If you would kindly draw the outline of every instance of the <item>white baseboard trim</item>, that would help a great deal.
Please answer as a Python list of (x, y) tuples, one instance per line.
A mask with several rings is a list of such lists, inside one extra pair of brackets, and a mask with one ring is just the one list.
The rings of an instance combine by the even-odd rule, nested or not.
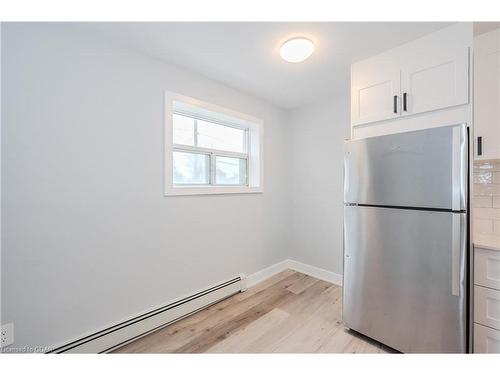
[(321, 280), (329, 282), (336, 285), (342, 286), (343, 277), (339, 274), (317, 267), (294, 260), (288, 259), (272, 265), (264, 269), (249, 275), (246, 280), (247, 287), (249, 288), (273, 276), (274, 275), (287, 269), (291, 269), (295, 271), (303, 273)]
[(255, 285), (260, 282), (265, 280), (276, 274), (285, 270), (289, 267), (288, 260), (284, 260), (265, 268), (250, 275), (246, 279), (246, 286), (249, 288)]
[(310, 265), (294, 260), (287, 260), (288, 264), (288, 268), (303, 273), (321, 280), (323, 280), (342, 287), (343, 276), (339, 274), (317, 267)]

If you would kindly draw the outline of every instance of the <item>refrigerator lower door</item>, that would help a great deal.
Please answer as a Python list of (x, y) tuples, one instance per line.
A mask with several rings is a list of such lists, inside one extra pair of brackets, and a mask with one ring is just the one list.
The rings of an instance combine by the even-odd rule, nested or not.
[(466, 353), (466, 267), (466, 214), (447, 212), (356, 206), (345, 206), (344, 243), (344, 271), (343, 320), (348, 327), (399, 351), (407, 353)]

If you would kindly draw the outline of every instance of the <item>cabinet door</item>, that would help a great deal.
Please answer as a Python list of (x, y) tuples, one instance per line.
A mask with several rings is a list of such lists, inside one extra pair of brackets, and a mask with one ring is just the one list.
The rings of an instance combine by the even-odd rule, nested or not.
[(364, 63), (363, 66), (353, 67), (351, 78), (351, 119), (352, 125), (357, 125), (400, 117), (400, 72), (399, 67), (385, 67), (375, 63), (371, 64)]
[(486, 159), (493, 159), (500, 158), (500, 31), (496, 30), (495, 31), (483, 34), (474, 39), (474, 128), (475, 150), (474, 155), (477, 160)]
[(480, 248), (474, 248), (474, 284), (486, 287), (500, 290), (500, 251), (489, 250)]
[(499, 330), (500, 330), (500, 291), (494, 289), (486, 288), (479, 286), (474, 286), (474, 322)]
[(487, 327), (478, 324), (474, 324), (474, 353), (481, 353), (485, 354), (487, 353), (496, 354), (500, 353), (500, 331)]
[(403, 66), (401, 72), (402, 116), (411, 115), (469, 103), (469, 49), (465, 47), (457, 48), (444, 48), (440, 45), (440, 49), (433, 48), (430, 50), (414, 51), (413, 58)]

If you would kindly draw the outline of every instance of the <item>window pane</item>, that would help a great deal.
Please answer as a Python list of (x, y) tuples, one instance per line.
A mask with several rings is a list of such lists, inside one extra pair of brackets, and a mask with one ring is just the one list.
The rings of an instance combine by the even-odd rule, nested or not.
[(247, 175), (247, 164), (245, 159), (216, 156), (216, 184), (221, 185), (246, 185)]
[(204, 154), (181, 152), (173, 151), (173, 184), (209, 184), (209, 156)]
[(242, 153), (246, 152), (245, 147), (245, 130), (234, 128), (201, 120), (197, 120), (198, 138), (198, 146), (202, 147)]
[(176, 114), (173, 114), (173, 144), (180, 144), (194, 146), (194, 119), (192, 118)]

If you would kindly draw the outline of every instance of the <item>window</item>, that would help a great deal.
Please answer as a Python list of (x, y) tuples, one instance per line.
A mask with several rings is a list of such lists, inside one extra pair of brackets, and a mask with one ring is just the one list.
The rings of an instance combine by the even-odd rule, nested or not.
[(173, 185), (231, 185), (240, 186), (247, 185), (248, 145), (248, 128), (240, 127), (235, 127), (201, 119), (195, 115), (173, 112)]
[(262, 124), (260, 120), (222, 108), (178, 95), (167, 93), (166, 98), (166, 146), (165, 191), (166, 195), (242, 193), (262, 192), (262, 163), (261, 150)]

